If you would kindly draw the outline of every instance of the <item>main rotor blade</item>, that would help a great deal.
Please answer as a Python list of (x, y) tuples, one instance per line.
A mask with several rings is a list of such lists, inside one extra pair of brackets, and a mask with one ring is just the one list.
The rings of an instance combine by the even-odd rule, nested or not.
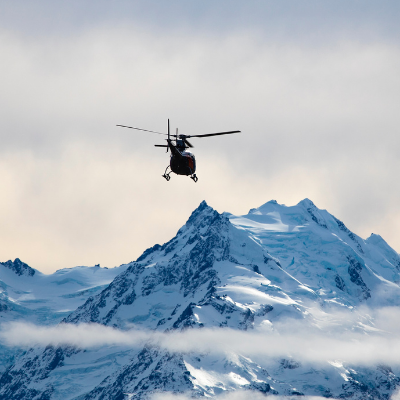
[(183, 140), (185, 143), (189, 148), (193, 148), (194, 146), (185, 138), (183, 138)]
[(185, 138), (202, 137), (208, 137), (212, 136), (223, 135), (237, 133), (242, 132), (240, 131), (227, 131), (229, 132), (224, 132), (214, 133), (199, 135), (185, 135)]
[(167, 145), (153, 145), (156, 147), (170, 147)]
[(149, 132), (154, 133), (165, 135), (167, 135), (167, 134), (154, 131), (148, 130), (143, 129), (129, 126), (120, 125), (116, 125), (116, 126), (128, 128), (137, 130)]

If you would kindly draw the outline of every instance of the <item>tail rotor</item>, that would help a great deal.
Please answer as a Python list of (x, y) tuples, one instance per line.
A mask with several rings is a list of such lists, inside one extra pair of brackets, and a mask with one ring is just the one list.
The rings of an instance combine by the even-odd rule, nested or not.
[(170, 151), (169, 150), (170, 136), (170, 122), (168, 118), (168, 141), (167, 139), (168, 146), (166, 152)]

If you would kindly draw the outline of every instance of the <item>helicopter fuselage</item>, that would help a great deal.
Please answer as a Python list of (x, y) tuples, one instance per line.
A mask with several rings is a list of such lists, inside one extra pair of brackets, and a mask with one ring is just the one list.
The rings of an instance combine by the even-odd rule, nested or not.
[(190, 176), (194, 174), (196, 170), (196, 162), (194, 154), (186, 150), (184, 146), (174, 146), (170, 140), (168, 140), (168, 145), (171, 151), (170, 164), (171, 171), (179, 175), (185, 175)]

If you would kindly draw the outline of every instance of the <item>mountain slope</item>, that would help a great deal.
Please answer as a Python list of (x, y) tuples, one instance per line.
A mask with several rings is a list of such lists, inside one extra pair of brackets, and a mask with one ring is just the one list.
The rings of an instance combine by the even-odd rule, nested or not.
[(400, 256), (386, 244), (381, 237), (378, 241), (376, 234), (365, 241), (353, 233), (339, 220), (324, 210), (319, 210), (310, 200), (305, 199), (296, 206), (286, 207), (271, 201), (256, 209), (251, 210), (247, 216), (230, 216), (230, 220), (237, 228), (245, 230), (264, 248), (280, 261), (284, 269), (316, 292), (325, 300), (338, 298), (347, 305), (356, 305), (366, 300), (368, 305), (400, 305), (397, 297), (400, 267)]
[[(207, 327), (244, 331), (267, 327), (276, 329), (289, 318), (310, 325), (318, 325), (318, 316), (312, 313), (316, 304), (327, 313), (339, 310), (352, 310), (363, 304), (375, 307), (399, 302), (398, 270), (399, 256), (380, 238), (374, 236), (364, 241), (347, 229), (343, 223), (307, 199), (292, 208), (271, 202), (250, 211), (248, 215), (237, 217), (230, 214), (219, 214), (204, 202), (195, 211), (173, 239), (162, 246), (157, 245), (147, 250), (100, 293), (92, 297), (64, 319), (63, 323), (75, 324), (93, 322), (125, 330), (133, 324), (148, 330), (168, 332)], [(399, 383), (398, 373), (389, 367), (351, 368), (339, 363), (327, 363), (323, 366), (305, 365), (290, 358), (266, 359), (234, 353), (222, 354), (192, 352), (188, 353), (172, 353), (149, 343), (140, 349), (116, 346), (85, 351), (67, 347), (33, 348), (14, 363), (0, 378), (0, 398), (31, 399), (122, 399), (126, 398), (145, 399), (153, 391), (190, 392), (196, 396), (213, 396), (227, 390), (246, 389), (272, 394), (298, 395), (303, 394), (356, 399), (387, 399)], [(363, 318), (363, 324), (357, 324), (358, 329), (367, 329)]]

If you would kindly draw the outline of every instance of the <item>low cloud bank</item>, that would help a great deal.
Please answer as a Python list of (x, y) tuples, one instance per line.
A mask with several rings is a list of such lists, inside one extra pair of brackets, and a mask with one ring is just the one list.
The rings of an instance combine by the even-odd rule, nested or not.
[[(269, 400), (297, 400), (299, 396), (269, 396), (267, 397), (263, 394), (252, 391), (250, 396), (248, 391), (237, 391), (224, 394), (218, 395), (213, 398), (216, 400), (249, 400), (250, 397), (253, 400), (265, 400), (266, 398)], [(170, 393), (156, 393), (149, 398), (152, 400), (190, 400), (193, 398), (188, 395), (182, 394), (177, 395)], [(326, 400), (326, 398), (317, 396), (302, 396), (301, 399), (304, 400)], [(389, 400), (400, 400), (400, 391), (397, 391)], [(335, 399), (331, 398), (331, 400), (337, 400)]]
[(56, 326), (38, 326), (30, 323), (18, 322), (11, 322), (4, 325), (0, 333), (0, 341), (9, 346), (25, 347), (38, 346), (61, 346), (65, 345), (80, 348), (90, 348), (111, 345), (121, 345), (135, 347), (150, 339), (152, 334), (144, 331), (134, 330), (124, 331), (98, 324), (68, 324), (62, 323)]
[[(252, 391), (250, 395), (249, 392), (243, 391), (236, 391), (232, 392), (213, 397), (216, 400), (249, 400), (251, 397), (251, 400), (265, 400), (266, 398), (269, 400), (297, 400), (299, 396), (270, 396), (266, 397), (265, 395)], [(150, 397), (151, 400), (192, 400), (193, 398), (188, 395), (181, 394), (163, 393), (157, 393)], [(326, 397), (312, 396), (301, 396), (301, 400), (326, 400)], [(398, 400), (393, 398), (390, 400)]]
[[(265, 395), (252, 391), (250, 395), (249, 392), (243, 391), (237, 391), (213, 397), (218, 400), (249, 400), (250, 397), (253, 400), (265, 400), (266, 398), (269, 400), (291, 400), (298, 399), (298, 396), (270, 396), (266, 397)], [(189, 395), (177, 395), (169, 393), (161, 393), (153, 395), (150, 399), (153, 400), (193, 400)], [(302, 396), (301, 399), (304, 400), (326, 400), (326, 398), (313, 396)], [(391, 400), (397, 400), (396, 398)], [(334, 398), (330, 400), (335, 400)]]
[[(249, 331), (241, 331), (225, 328), (203, 329), (192, 329), (182, 332), (170, 332), (166, 333), (142, 330), (135, 328), (128, 330), (121, 330), (98, 324), (61, 324), (51, 327), (46, 327), (20, 322), (5, 323), (0, 333), (0, 341), (7, 346), (29, 347), (36, 346), (61, 346), (66, 345), (84, 349), (106, 346), (123, 346), (138, 348), (146, 344), (158, 346), (172, 352), (227, 353), (233, 352), (249, 356), (278, 357), (292, 357), (297, 360), (307, 362), (315, 362), (338, 361), (361, 364), (388, 363), (392, 365), (400, 365), (400, 330), (391, 331), (368, 327), (369, 333), (364, 330), (356, 332), (347, 328), (339, 332), (330, 325), (323, 327), (302, 327), (293, 321), (293, 326), (287, 320), (286, 327), (276, 331), (261, 329)], [(392, 320), (393, 314), (386, 312), (387, 321), (391, 328), (397, 328), (397, 322)]]

